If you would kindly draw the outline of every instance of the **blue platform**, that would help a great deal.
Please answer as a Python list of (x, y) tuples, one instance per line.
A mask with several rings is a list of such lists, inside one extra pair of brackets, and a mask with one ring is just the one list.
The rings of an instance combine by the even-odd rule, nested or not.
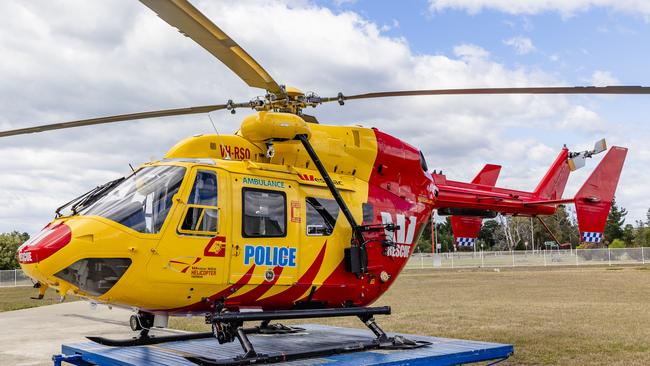
[[(407, 350), (389, 350), (379, 349), (306, 359), (284, 363), (284, 365), (319, 365), (323, 364), (340, 366), (373, 365), (455, 365), (486, 361), (507, 359), (513, 352), (513, 345), (464, 340), (413, 335), (404, 335), (409, 339), (431, 342), (429, 346)], [(243, 352), (238, 342), (219, 345), (216, 339), (204, 339), (166, 343), (155, 345), (131, 347), (111, 347), (89, 342), (62, 345), (62, 354), (53, 356), (55, 366), (65, 362), (77, 365), (93, 364), (110, 366), (145, 365), (196, 365), (183, 356), (199, 356), (215, 359), (232, 358)], [(249, 337), (258, 352), (270, 354), (290, 350), (307, 350), (328, 345), (366, 341), (374, 338), (373, 334), (367, 330), (308, 324), (299, 326), (305, 328), (304, 332), (281, 335), (250, 335)]]

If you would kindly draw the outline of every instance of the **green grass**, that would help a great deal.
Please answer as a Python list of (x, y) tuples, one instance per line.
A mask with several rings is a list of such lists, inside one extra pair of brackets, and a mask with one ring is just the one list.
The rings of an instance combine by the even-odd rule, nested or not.
[[(650, 314), (648, 301), (650, 297), (650, 272), (632, 267), (611, 271), (606, 268), (572, 268), (480, 270), (406, 270), (390, 290), (374, 305), (393, 305), (393, 315), (378, 317), (379, 325), (391, 331), (515, 344), (515, 355), (506, 363), (512, 365), (650, 365)], [(202, 318), (175, 318), (170, 323), (174, 327), (191, 330), (207, 330)], [(303, 320), (298, 322), (314, 322), (333, 325), (364, 327), (357, 319)]]
[[(30, 299), (31, 296), (36, 297), (38, 294), (38, 290), (31, 287), (0, 287), (0, 312), (15, 310), (59, 303), (60, 296), (53, 289), (48, 289), (45, 296), (42, 300), (38, 300)], [(68, 295), (65, 301), (73, 301), (77, 299), (73, 296)]]
[[(608, 267), (572, 267), (493, 269), (431, 270), (407, 270), (398, 279), (396, 283), (375, 305), (392, 305), (394, 315), (378, 317), (379, 325), (390, 331), (515, 344), (515, 355), (506, 363), (513, 365), (650, 365), (650, 311), (648, 311), (650, 295), (650, 267), (628, 267), (612, 270)], [(57, 303), (59, 297), (50, 289), (43, 301), (28, 299), (38, 292), (29, 287), (0, 288), (0, 311), (4, 311)], [(170, 327), (189, 330), (207, 330), (202, 317), (170, 319)], [(292, 324), (310, 322), (364, 328), (357, 319), (339, 319), (297, 320)]]

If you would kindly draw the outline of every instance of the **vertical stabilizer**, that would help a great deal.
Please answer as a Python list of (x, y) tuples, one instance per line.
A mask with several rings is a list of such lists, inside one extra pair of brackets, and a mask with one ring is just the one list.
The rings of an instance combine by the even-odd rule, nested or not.
[(565, 146), (560, 152), (556, 159), (551, 166), (534, 191), (534, 195), (538, 196), (540, 199), (553, 200), (561, 198), (567, 183), (570, 171), (568, 160), (569, 151)]
[(627, 152), (626, 148), (614, 146), (607, 153), (575, 196), (575, 205), (582, 242), (588, 242), (599, 243), (603, 238), (604, 230), (609, 212), (623, 166)]

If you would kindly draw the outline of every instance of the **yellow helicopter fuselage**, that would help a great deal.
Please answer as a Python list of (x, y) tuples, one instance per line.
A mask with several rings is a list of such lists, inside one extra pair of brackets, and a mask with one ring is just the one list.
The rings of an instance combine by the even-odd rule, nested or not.
[[(24, 271), (44, 286), (55, 287), (63, 294), (68, 292), (100, 302), (157, 313), (180, 314), (210, 312), (218, 300), (228, 308), (288, 309), (302, 306), (335, 307), (367, 305), (376, 300), (392, 283), (403, 267), (430, 214), (434, 199), (434, 187), (420, 160), (419, 151), (376, 129), (304, 124), (293, 115), (261, 112), (248, 117), (237, 135), (200, 135), (183, 140), (171, 149), (161, 161), (144, 164), (96, 203), (76, 214), (58, 218), (19, 250), (19, 258)], [(356, 276), (345, 269), (345, 249), (351, 246), (352, 229), (333, 201), (331, 193), (300, 142), (288, 138), (298, 133), (309, 133), (314, 147), (357, 222), (367, 225), (398, 224), (396, 232), (380, 230), (367, 234), (368, 274)], [(258, 129), (256, 123), (278, 128)], [(393, 245), (386, 246), (387, 235)]]

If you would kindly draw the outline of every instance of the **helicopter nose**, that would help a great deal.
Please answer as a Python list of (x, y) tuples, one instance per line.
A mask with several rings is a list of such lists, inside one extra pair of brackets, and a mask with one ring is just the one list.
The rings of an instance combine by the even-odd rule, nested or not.
[(61, 222), (49, 224), (38, 234), (26, 242), (18, 248), (18, 259), (20, 264), (28, 264), (37, 263), (44, 260), (68, 244), (71, 240), (71, 231), (70, 227)]

